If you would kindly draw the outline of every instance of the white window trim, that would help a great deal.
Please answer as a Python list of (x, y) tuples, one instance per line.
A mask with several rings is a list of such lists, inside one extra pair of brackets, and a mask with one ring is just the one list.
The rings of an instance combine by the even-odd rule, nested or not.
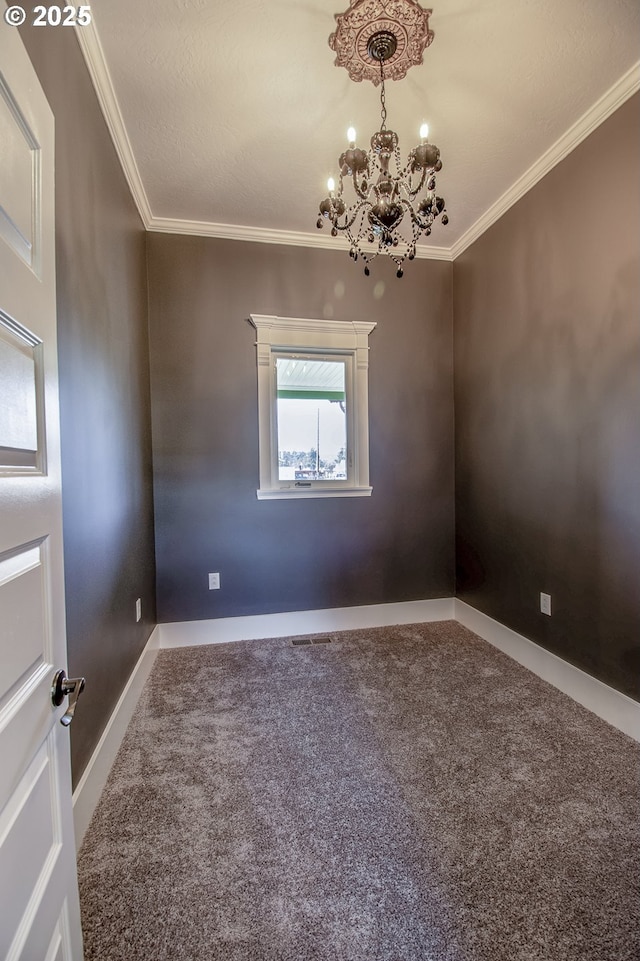
[[(258, 499), (271, 499), (370, 496), (373, 488), (369, 485), (368, 384), (369, 353), (368, 337), (377, 324), (359, 321), (353, 322), (282, 317), (253, 314), (249, 318), (257, 333), (256, 347), (257, 351), (260, 486), (257, 492)], [(348, 448), (353, 460), (353, 473), (347, 482), (314, 481), (310, 487), (296, 487), (292, 481), (278, 481), (273, 446), (277, 444), (274, 378), (274, 359), (280, 352), (297, 350), (306, 352), (337, 353), (352, 356), (351, 366), (353, 382), (350, 421), (352, 436), (348, 438)]]

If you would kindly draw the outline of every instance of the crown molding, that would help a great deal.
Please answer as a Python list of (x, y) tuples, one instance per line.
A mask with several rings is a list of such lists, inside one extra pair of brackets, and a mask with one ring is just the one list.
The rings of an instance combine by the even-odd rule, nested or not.
[[(152, 213), (121, 113), (94, 19), (90, 25), (75, 30), (81, 50), (124, 173), (145, 228), (150, 231), (321, 249), (348, 250), (349, 246), (342, 237), (333, 238), (325, 232), (311, 233), (199, 221), (155, 217)], [(462, 253), (563, 159), (630, 97), (640, 89), (640, 61), (638, 61), (548, 150), (450, 247), (417, 246), (416, 259), (453, 261)]]
[(520, 199), (555, 166), (560, 162), (630, 97), (640, 89), (640, 60), (628, 71), (561, 137), (474, 223), (449, 250), (453, 261), (476, 240)]
[(76, 36), (105, 120), (133, 198), (145, 228), (149, 229), (152, 213), (129, 139), (93, 16), (89, 25), (75, 28)]
[[(243, 241), (348, 251), (351, 246), (341, 237), (332, 237), (326, 232), (311, 233), (299, 231), (289, 231), (237, 225), (152, 217), (147, 229), (153, 232), (194, 235)], [(426, 246), (417, 246), (416, 259), (430, 259), (451, 261), (451, 249)]]

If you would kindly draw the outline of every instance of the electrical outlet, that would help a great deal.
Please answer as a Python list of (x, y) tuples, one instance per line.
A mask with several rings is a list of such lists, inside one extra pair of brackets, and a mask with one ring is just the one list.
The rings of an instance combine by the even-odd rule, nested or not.
[(220, 589), (220, 573), (209, 573), (208, 576), (209, 590), (215, 590)]
[(551, 596), (552, 595), (540, 592), (540, 611), (544, 614), (551, 616)]
[(141, 598), (136, 599), (136, 622), (140, 622), (142, 615), (141, 602)]

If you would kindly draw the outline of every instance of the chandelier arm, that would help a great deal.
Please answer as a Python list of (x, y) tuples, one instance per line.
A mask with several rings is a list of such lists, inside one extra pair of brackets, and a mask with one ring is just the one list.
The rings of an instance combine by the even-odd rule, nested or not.
[(415, 222), (419, 229), (421, 234), (431, 229), (434, 222), (434, 218), (430, 217), (423, 220), (418, 214), (414, 214)]
[(428, 220), (422, 221), (418, 214), (414, 210), (410, 204), (406, 204), (408, 210), (409, 210), (413, 226), (413, 241), (412, 246), (415, 253), (415, 246), (421, 234), (430, 229), (433, 222)]
[(367, 206), (371, 207), (372, 206), (370, 202), (361, 202), (356, 208), (351, 219), (347, 221), (341, 226), (337, 221), (334, 221), (334, 225), (338, 230), (345, 231), (349, 230), (361, 212), (364, 212), (364, 207)]

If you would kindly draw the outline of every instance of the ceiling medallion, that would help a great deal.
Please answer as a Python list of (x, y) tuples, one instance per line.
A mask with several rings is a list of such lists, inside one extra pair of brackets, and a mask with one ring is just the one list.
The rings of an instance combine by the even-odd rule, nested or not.
[[(350, 9), (343, 14), (335, 14), (339, 29), (329, 37), (329, 44), (337, 53), (335, 64), (346, 67), (351, 78), (357, 82), (366, 79), (380, 85), (381, 129), (371, 137), (368, 152), (357, 146), (355, 129), (351, 126), (347, 132), (348, 148), (338, 158), (339, 176), (337, 188), (333, 176), (328, 179), (328, 196), (320, 202), (317, 227), (321, 229), (327, 219), (331, 224), (331, 235), (335, 237), (341, 232), (348, 238), (352, 260), (364, 260), (366, 276), (370, 274), (369, 264), (380, 254), (388, 255), (397, 265), (397, 277), (403, 277), (403, 261), (415, 259), (418, 239), (431, 234), (432, 225), (439, 216), (443, 224), (449, 223), (444, 199), (436, 194), (436, 175), (442, 168), (439, 148), (428, 142), (428, 125), (420, 126), (420, 143), (410, 150), (407, 161), (403, 167), (397, 133), (386, 128), (385, 78), (403, 78), (410, 66), (422, 63), (422, 53), (435, 36), (428, 28), (428, 18), (432, 11), (423, 10), (415, 0), (351, 0)], [(343, 196), (344, 187), (350, 183), (355, 196), (349, 206)]]
[(338, 29), (329, 36), (329, 45), (336, 54), (335, 66), (345, 66), (351, 79), (357, 82), (368, 80), (377, 86), (380, 82), (380, 74), (378, 64), (372, 60), (368, 50), (373, 35), (383, 32), (389, 33), (396, 38), (396, 48), (392, 56), (385, 59), (385, 79), (399, 80), (404, 78), (409, 68), (422, 63), (424, 50), (433, 42), (434, 34), (429, 28), (429, 17), (433, 10), (421, 8), (415, 0), (351, 0), (349, 10), (341, 14), (335, 14)]

